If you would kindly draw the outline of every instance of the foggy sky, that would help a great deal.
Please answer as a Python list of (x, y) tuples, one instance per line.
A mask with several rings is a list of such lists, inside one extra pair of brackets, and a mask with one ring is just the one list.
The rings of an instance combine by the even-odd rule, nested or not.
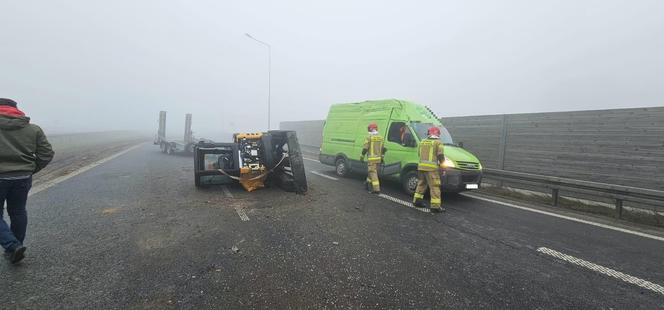
[(272, 127), (285, 120), (324, 119), (330, 104), (385, 98), (402, 98), (428, 105), (441, 116), (615, 108), (664, 105), (664, 1), (565, 0), (535, 1), (386, 1), (382, 0), (292, 1), (20, 1), (0, 0), (0, 97), (13, 98), (42, 127), (53, 132), (129, 129), (155, 130), (158, 110), (169, 111), (169, 131), (179, 135), (185, 112), (193, 112), (195, 132), (262, 130), (266, 129), (267, 81), (267, 48), (244, 36), (246, 32), (272, 45)]

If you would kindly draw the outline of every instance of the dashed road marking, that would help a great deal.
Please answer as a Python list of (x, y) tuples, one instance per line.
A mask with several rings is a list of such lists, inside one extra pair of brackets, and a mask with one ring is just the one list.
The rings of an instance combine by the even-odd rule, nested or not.
[(562, 253), (545, 247), (540, 247), (536, 251), (544, 254), (566, 261), (575, 265), (580, 266), (605, 275), (621, 280), (628, 283), (633, 284), (660, 294), (664, 295), (664, 287), (660, 285), (639, 278), (599, 265)]
[[(426, 208), (420, 208), (416, 207), (411, 203), (382, 193), (377, 196), (379, 197), (388, 200), (406, 207), (410, 208), (426, 213), (431, 213), (430, 209)], [(332, 177), (317, 171), (309, 171), (310, 173), (326, 178), (336, 181), (340, 180), (339, 179), (334, 177)]]
[(237, 207), (235, 208), (236, 212), (239, 216), (242, 221), (247, 221), (251, 220), (249, 218), (242, 208)]
[(472, 198), (506, 206), (514, 208), (537, 213), (555, 217), (577, 222), (599, 227), (630, 234), (652, 239), (660, 241), (664, 241), (664, 237), (657, 236), (649, 234), (631, 230), (608, 225), (563, 215), (558, 214), (541, 210), (530, 208), (496, 200), (477, 196), (472, 194), (462, 193), (461, 195)]
[(222, 186), (222, 190), (224, 194), (227, 198), (234, 198), (233, 194), (230, 191), (227, 187), (228, 186)]
[(113, 159), (122, 155), (130, 151), (135, 149), (144, 144), (145, 143), (140, 143), (102, 159), (96, 161), (90, 164), (80, 168), (66, 175), (61, 176), (52, 180), (45, 182), (36, 186), (29, 192), (28, 197), (36, 194), (60, 183), (64, 181), (80, 174), (98, 166)]
[[(234, 209), (242, 221), (248, 221), (250, 220), (248, 216), (243, 209), (239, 207), (235, 207)], [(233, 194), (230, 191), (227, 186), (223, 186), (221, 187), (224, 194), (227, 198), (234, 198)]]
[(337, 181), (340, 179), (333, 177), (332, 177), (317, 171), (310, 171), (310, 173), (323, 177), (329, 179)]
[(380, 197), (402, 205), (425, 213), (431, 213), (430, 209), (426, 208), (421, 208), (415, 207), (412, 203), (390, 196), (382, 193), (378, 195)]
[(305, 157), (302, 157), (303, 159), (319, 163), (319, 160), (309, 158)]

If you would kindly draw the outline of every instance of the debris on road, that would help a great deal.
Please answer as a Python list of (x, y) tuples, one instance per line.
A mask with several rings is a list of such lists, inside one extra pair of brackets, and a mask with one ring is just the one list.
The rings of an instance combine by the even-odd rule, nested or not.
[(234, 245), (233, 245), (231, 249), (233, 252), (234, 253), (238, 253), (240, 251), (238, 247)]
[(115, 213), (119, 211), (120, 209), (121, 208), (113, 207), (111, 208), (107, 208), (102, 210), (102, 214), (106, 215)]

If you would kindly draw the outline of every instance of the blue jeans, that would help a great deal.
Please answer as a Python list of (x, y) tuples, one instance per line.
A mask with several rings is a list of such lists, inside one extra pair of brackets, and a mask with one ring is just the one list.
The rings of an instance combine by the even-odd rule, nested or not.
[[(0, 245), (7, 251), (13, 251), (17, 246), (22, 245), (26, 234), (27, 224), (27, 214), (26, 205), (28, 193), (32, 185), (32, 177), (24, 179), (12, 180), (4, 180), (0, 179)], [(11, 227), (4, 221), (4, 207), (5, 201), (7, 206), (7, 212), (11, 221)]]

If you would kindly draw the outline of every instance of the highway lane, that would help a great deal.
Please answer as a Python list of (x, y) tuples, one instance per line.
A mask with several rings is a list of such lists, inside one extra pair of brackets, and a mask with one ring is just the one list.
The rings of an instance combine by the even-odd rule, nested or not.
[[(307, 195), (297, 195), (270, 188), (249, 194), (234, 186), (196, 190), (193, 185), (192, 158), (162, 155), (152, 145), (145, 145), (30, 197), (29, 255), (21, 266), (0, 265), (0, 301), (11, 308), (221, 308), (517, 308), (663, 308), (664, 295), (537, 253), (537, 247), (546, 247), (661, 284), (664, 280), (660, 265), (664, 255), (661, 242), (461, 197), (446, 200), (449, 210), (445, 215), (426, 214), (364, 192), (359, 178), (333, 179), (332, 168), (306, 161), (310, 190)], [(407, 200), (393, 185), (383, 187), (388, 195)], [(247, 222), (238, 214), (246, 213)]]
[[(444, 196), (444, 204), (452, 211), (442, 215), (450, 219), (451, 224), (463, 224), (464, 229), (483, 236), (516, 244), (527, 244), (531, 246), (548, 246), (573, 255), (580, 255), (597, 263), (613, 266), (620, 266), (633, 275), (636, 274), (654, 280), (658, 283), (664, 283), (664, 269), (655, 267), (651, 263), (664, 260), (664, 250), (662, 246), (661, 229), (657, 236), (661, 240), (655, 240), (632, 235), (540, 214), (530, 214), (526, 211), (506, 207), (493, 203), (462, 196), (449, 194)], [(399, 185), (392, 181), (384, 181), (383, 193), (405, 201), (411, 201), (412, 197), (405, 195), (401, 190)], [(334, 177), (334, 167), (319, 164), (313, 155), (309, 153), (307, 162), (315, 172)], [(363, 177), (353, 176), (342, 181), (353, 182), (361, 189)], [(644, 249), (654, 249), (654, 251), (644, 251)], [(635, 227), (637, 231), (643, 227)], [(589, 217), (579, 217), (585, 220)]]
[[(658, 266), (664, 255), (662, 241), (654, 240), (548, 216), (506, 207), (462, 196), (452, 196), (444, 200), (449, 211), (436, 221), (444, 225), (441, 229), (453, 229), (470, 236), (504, 246), (506, 250), (525, 250), (524, 255), (531, 256), (539, 247), (547, 247), (634, 275), (640, 276), (657, 283), (663, 283), (664, 275)], [(587, 281), (586, 277), (593, 273), (570, 266), (572, 270), (581, 273), (575, 275), (571, 273), (569, 279), (561, 281), (570, 287), (577, 285), (587, 285), (589, 289), (581, 287), (572, 291), (582, 292), (588, 294), (593, 291), (602, 292), (608, 296), (622, 293), (611, 292), (615, 285), (629, 285), (622, 283), (610, 283)], [(399, 185), (384, 181), (383, 192), (393, 197), (405, 200), (411, 200), (399, 190)], [(309, 161), (314, 171), (332, 176), (334, 172), (333, 167), (328, 167)], [(353, 177), (342, 181), (346, 183), (353, 183), (356, 188), (361, 189), (363, 177)], [(541, 276), (547, 277), (552, 275), (548, 269), (543, 267)], [(526, 268), (533, 263), (525, 260), (521, 266)], [(469, 246), (465, 249), (473, 248), (474, 241), (469, 240)], [(645, 293), (643, 289), (637, 288), (638, 294)], [(606, 284), (610, 285), (610, 289), (602, 288)], [(601, 280), (616, 281), (606, 277)], [(511, 257), (516, 262), (521, 258)], [(484, 255), (480, 250), (476, 255)], [(560, 263), (556, 259), (552, 263)], [(576, 305), (584, 304), (577, 301)]]
[[(526, 211), (505, 207), (500, 205), (463, 196), (447, 196), (444, 202), (450, 212), (443, 214), (450, 224), (485, 237), (516, 245), (541, 246), (552, 247), (573, 255), (581, 255), (595, 262), (612, 266), (620, 266), (631, 274), (635, 274), (655, 280), (659, 283), (664, 283), (664, 269), (658, 268), (653, 268), (652, 262), (664, 259), (662, 248), (662, 241), (654, 240), (575, 222), (539, 214), (532, 214)], [(412, 199), (401, 192), (397, 184), (388, 183), (383, 188), (383, 192), (393, 197), (408, 201)], [(317, 172), (324, 171), (329, 175), (333, 175), (333, 167), (318, 167)], [(360, 179), (354, 178), (343, 182), (351, 182), (356, 181), (358, 188), (362, 186)], [(645, 254), (643, 249), (656, 249)]]

